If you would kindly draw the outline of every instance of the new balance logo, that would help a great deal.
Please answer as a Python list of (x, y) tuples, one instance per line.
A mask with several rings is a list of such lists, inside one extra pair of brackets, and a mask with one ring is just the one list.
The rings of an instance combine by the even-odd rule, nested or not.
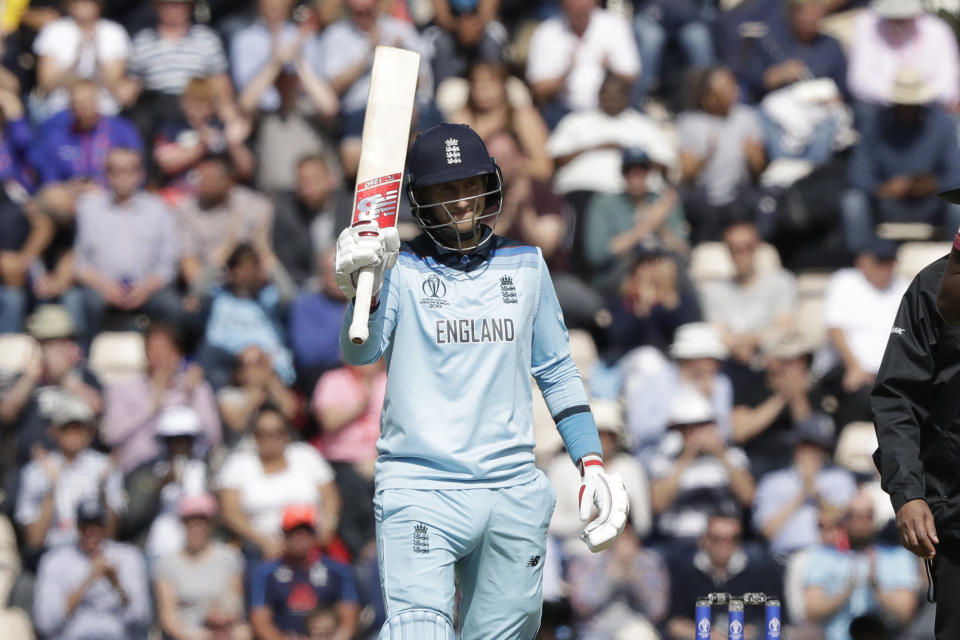
[(540, 555), (535, 555), (530, 557), (528, 561), (526, 566), (531, 567), (535, 567), (539, 564), (541, 557)]
[(414, 524), (413, 543), (412, 549), (414, 553), (420, 554), (424, 554), (428, 553), (430, 549), (429, 544), (429, 535), (426, 525), (421, 522)]

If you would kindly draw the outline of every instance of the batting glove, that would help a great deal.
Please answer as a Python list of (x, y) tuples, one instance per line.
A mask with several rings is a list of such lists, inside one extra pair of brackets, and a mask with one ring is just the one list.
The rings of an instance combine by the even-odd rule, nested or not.
[(340, 289), (349, 300), (355, 297), (357, 278), (360, 270), (367, 267), (374, 268), (373, 296), (375, 300), (382, 287), (385, 271), (393, 266), (397, 259), (400, 243), (396, 227), (380, 228), (375, 221), (364, 220), (344, 229), (338, 236), (335, 260), (335, 278)]
[(578, 463), (582, 479), (579, 496), (579, 517), (582, 522), (588, 522), (595, 505), (599, 515), (587, 525), (580, 537), (592, 552), (598, 552), (608, 547), (624, 529), (629, 511), (629, 503), (623, 482), (619, 474), (606, 474), (602, 459), (596, 455), (586, 455)]

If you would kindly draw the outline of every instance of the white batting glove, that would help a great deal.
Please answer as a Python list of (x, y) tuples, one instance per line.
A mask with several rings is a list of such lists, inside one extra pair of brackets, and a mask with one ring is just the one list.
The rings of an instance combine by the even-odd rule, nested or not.
[(381, 228), (374, 220), (364, 220), (344, 229), (337, 239), (335, 262), (335, 278), (340, 289), (349, 300), (355, 297), (356, 285), (359, 270), (366, 267), (374, 267), (374, 278), (373, 295), (375, 299), (382, 287), (385, 271), (393, 266), (397, 259), (400, 243), (396, 227)]
[(624, 529), (629, 511), (629, 503), (623, 482), (619, 474), (606, 474), (602, 459), (596, 455), (587, 455), (580, 460), (579, 464), (582, 480), (579, 496), (579, 517), (582, 522), (587, 522), (590, 518), (594, 505), (599, 515), (587, 525), (580, 537), (592, 552), (598, 552), (608, 547)]

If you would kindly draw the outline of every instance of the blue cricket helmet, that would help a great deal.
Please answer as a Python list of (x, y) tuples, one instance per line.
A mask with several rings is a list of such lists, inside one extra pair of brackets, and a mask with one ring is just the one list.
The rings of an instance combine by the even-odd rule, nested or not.
[[(497, 163), (490, 155), (481, 137), (470, 127), (462, 124), (442, 123), (420, 133), (415, 140), (408, 155), (407, 166), (407, 194), (412, 213), (422, 230), (441, 247), (464, 252), (463, 241), (472, 240), (474, 248), (489, 241), (502, 205), (502, 177)], [(470, 232), (458, 232), (455, 228), (457, 223), (446, 208), (447, 203), (430, 203), (418, 201), (418, 190), (435, 185), (480, 176), (486, 177), (486, 188), (480, 196), (484, 197), (484, 209), (474, 215), (474, 229)], [(489, 234), (483, 227), (489, 228)]]

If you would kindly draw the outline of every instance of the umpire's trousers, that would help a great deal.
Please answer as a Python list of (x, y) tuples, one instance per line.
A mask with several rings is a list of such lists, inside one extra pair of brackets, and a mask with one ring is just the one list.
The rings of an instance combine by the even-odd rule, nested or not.
[(960, 593), (960, 545), (954, 544), (948, 546), (942, 543), (938, 546), (936, 555), (933, 561), (933, 578), (937, 600), (935, 626), (935, 634), (936, 640), (955, 640), (960, 638), (960, 607), (957, 600), (956, 594)]

